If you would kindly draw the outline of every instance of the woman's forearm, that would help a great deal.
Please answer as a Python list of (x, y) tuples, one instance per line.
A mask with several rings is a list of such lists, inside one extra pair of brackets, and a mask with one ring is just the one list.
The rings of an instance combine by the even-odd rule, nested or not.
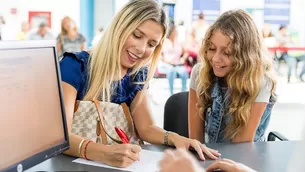
[(188, 116), (188, 124), (189, 134), (189, 138), (198, 140), (199, 141), (203, 143), (204, 143), (204, 123), (203, 119), (201, 119), (198, 113), (197, 106), (196, 108), (197, 100), (197, 95), (195, 90), (194, 89), (190, 89), (189, 93)]
[[(82, 138), (74, 134), (70, 133), (69, 135), (69, 139), (70, 149), (63, 153), (71, 156), (78, 157), (84, 158), (85, 146), (88, 143), (89, 139), (84, 141), (80, 150), (80, 145), (82, 141), (85, 138)], [(93, 142), (87, 145), (86, 154), (87, 158), (91, 160), (102, 161), (101, 158), (101, 152), (103, 152), (103, 147), (104, 149), (105, 145), (99, 144)]]
[[(204, 143), (204, 128), (200, 126), (203, 126), (203, 124), (195, 124), (191, 122), (188, 124), (190, 124), (189, 131), (189, 138), (198, 140), (199, 141), (202, 143)], [(202, 121), (199, 122), (202, 123)]]
[(140, 137), (142, 140), (148, 142), (152, 144), (164, 144), (164, 136), (166, 131), (156, 126), (152, 125), (150, 126), (148, 126), (145, 130), (141, 132)]
[[(159, 145), (164, 144), (165, 139), (165, 135), (166, 131), (156, 126), (152, 125), (148, 127), (147, 128), (144, 132), (143, 131), (141, 136), (140, 134), (140, 138), (144, 141), (148, 142), (152, 144), (156, 144)], [(174, 146), (174, 145), (173, 141), (174, 137), (180, 136), (177, 134), (172, 132), (170, 132), (168, 136), (168, 143), (170, 146)]]
[(66, 151), (63, 153), (65, 154), (76, 157), (80, 157), (79, 154), (79, 146), (81, 142), (83, 139), (80, 137), (74, 134), (71, 134), (70, 132), (69, 137), (69, 142), (70, 148)]

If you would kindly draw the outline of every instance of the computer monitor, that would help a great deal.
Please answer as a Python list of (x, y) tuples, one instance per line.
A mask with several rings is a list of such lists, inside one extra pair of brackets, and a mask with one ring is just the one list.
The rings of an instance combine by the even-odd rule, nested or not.
[(69, 148), (64, 106), (62, 95), (60, 72), (56, 52), (56, 43), (53, 39), (52, 41), (0, 41), (0, 134), (1, 138), (0, 147), (0, 171), (22, 171), (27, 169), (68, 149)]

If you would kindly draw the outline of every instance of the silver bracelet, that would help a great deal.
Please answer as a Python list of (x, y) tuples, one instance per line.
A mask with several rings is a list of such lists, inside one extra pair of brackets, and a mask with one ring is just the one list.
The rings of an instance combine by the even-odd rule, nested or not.
[(167, 131), (166, 130), (164, 137), (164, 145), (166, 146), (170, 146), (168, 142), (168, 137), (171, 132)]

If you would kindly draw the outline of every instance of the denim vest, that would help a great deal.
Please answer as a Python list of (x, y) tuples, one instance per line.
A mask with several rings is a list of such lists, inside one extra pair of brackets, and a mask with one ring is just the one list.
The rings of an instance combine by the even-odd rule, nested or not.
[[(206, 109), (205, 120), (205, 142), (207, 143), (226, 142), (233, 142), (225, 137), (225, 129), (227, 124), (229, 123), (230, 119), (229, 115), (225, 115), (225, 114), (229, 100), (227, 95), (229, 91), (225, 91), (225, 93), (223, 93), (222, 89), (219, 84), (218, 77), (216, 80), (215, 78), (213, 89), (212, 87), (211, 93), (212, 105)], [(265, 131), (269, 123), (272, 109), (275, 102), (275, 97), (271, 96), (268, 104), (261, 119), (255, 134), (254, 141), (265, 141), (265, 136), (264, 138)]]

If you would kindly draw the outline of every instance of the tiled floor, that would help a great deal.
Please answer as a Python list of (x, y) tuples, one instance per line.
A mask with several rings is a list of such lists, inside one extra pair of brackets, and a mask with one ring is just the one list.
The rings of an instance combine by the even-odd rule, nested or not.
[[(301, 139), (302, 130), (305, 126), (305, 83), (301, 83), (297, 78), (293, 79), (291, 83), (288, 85), (286, 79), (282, 77), (283, 78), (279, 78), (278, 91), (278, 101), (273, 110), (271, 119), (268, 131), (277, 131), (287, 137), (291, 140), (297, 140)], [(169, 96), (168, 83), (166, 79), (153, 79), (151, 82), (150, 87), (152, 103), (153, 117), (156, 123), (159, 127), (163, 127), (163, 115), (164, 105)], [(178, 78), (175, 81), (175, 92), (179, 92), (181, 89), (181, 82)]]

